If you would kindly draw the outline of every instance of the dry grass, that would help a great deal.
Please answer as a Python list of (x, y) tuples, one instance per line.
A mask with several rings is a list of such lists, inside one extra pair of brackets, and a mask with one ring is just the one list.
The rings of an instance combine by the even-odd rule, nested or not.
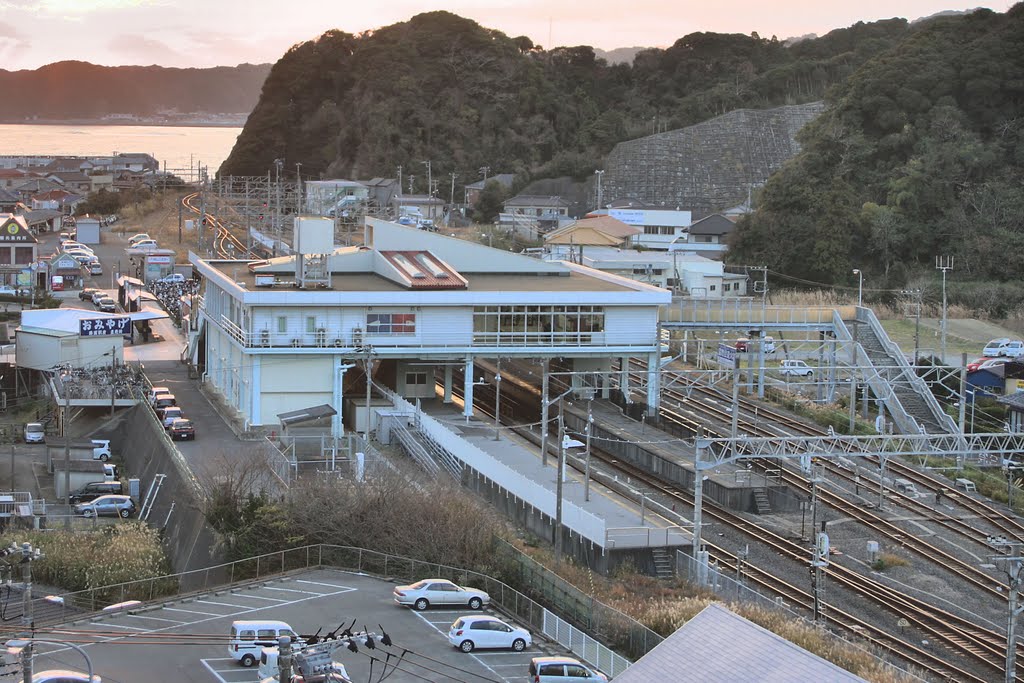
[[(177, 263), (187, 262), (188, 250), (197, 251), (198, 243), (196, 234), (182, 230), (182, 242), (178, 242), (178, 221), (181, 193), (174, 191), (166, 191), (140, 203), (124, 207), (119, 214), (121, 218), (112, 228), (112, 232), (126, 236), (142, 232), (147, 233), (156, 240), (162, 248), (175, 249)], [(185, 209), (182, 214), (182, 221), (196, 217)]]
[(884, 552), (879, 554), (871, 566), (875, 571), (883, 571), (889, 568), (896, 567), (908, 567), (911, 563), (901, 556)]

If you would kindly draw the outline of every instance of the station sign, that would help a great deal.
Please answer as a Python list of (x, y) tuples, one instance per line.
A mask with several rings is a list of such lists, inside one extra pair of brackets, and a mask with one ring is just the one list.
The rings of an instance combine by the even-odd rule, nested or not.
[(117, 317), (90, 319), (80, 319), (80, 335), (84, 337), (105, 336), (117, 336), (130, 334), (131, 318), (127, 316), (117, 316)]
[(734, 368), (736, 364), (736, 349), (731, 345), (724, 343), (719, 343), (717, 353), (717, 359), (719, 364)]

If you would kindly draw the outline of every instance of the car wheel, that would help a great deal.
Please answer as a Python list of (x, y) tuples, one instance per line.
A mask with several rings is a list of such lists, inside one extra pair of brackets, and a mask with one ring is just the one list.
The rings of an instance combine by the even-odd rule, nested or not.
[(429, 606), (428, 600), (424, 598), (420, 598), (415, 601), (414, 606), (416, 610), (421, 611), (426, 610)]
[(93, 516), (94, 512), (90, 509), (87, 509), (82, 512), (83, 516), (88, 518)]
[(479, 597), (475, 597), (470, 599), (468, 605), (470, 609), (475, 610), (480, 610), (483, 605), (482, 601)]
[(512, 650), (517, 652), (521, 652), (526, 649), (526, 644), (525, 640), (521, 638), (518, 638), (512, 642)]
[(475, 646), (472, 640), (465, 640), (460, 644), (459, 649), (463, 652), (468, 653), (473, 651)]
[(105, 454), (103, 454), (100, 456), (100, 460), (103, 462), (107, 462), (109, 458), (109, 456)]
[(120, 517), (125, 518), (131, 517), (130, 516), (131, 512), (129, 509), (125, 508), (126, 509), (121, 509), (119, 512)]
[(245, 667), (252, 667), (255, 663), (255, 657), (251, 654), (246, 653), (240, 660), (240, 663)]

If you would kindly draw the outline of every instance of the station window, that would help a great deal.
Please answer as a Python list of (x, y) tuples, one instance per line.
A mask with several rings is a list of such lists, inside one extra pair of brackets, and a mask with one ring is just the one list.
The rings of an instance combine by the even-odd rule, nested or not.
[(412, 313), (368, 313), (366, 319), (366, 334), (373, 335), (414, 334), (416, 330), (416, 316)]
[(594, 333), (604, 332), (604, 309), (598, 306), (486, 306), (474, 308), (474, 343), (483, 344), (550, 345), (579, 344), (592, 344)]
[(316, 327), (316, 320), (315, 316), (308, 316), (305, 318), (306, 324), (306, 334), (314, 334)]
[(287, 316), (277, 316), (277, 329), (278, 333), (283, 334), (287, 333)]
[(405, 376), (405, 382), (406, 386), (421, 385), (427, 385), (427, 372), (408, 372)]

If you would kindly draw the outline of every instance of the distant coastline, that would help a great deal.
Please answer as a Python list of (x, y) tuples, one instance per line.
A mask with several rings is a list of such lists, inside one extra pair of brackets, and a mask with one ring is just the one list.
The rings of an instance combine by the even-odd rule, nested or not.
[(126, 120), (88, 119), (8, 120), (0, 119), (0, 124), (5, 125), (76, 126), (128, 126), (173, 127), (238, 128), (244, 127), (247, 117), (227, 120), (223, 119), (213, 120), (192, 119), (176, 120), (158, 120), (148, 119)]

